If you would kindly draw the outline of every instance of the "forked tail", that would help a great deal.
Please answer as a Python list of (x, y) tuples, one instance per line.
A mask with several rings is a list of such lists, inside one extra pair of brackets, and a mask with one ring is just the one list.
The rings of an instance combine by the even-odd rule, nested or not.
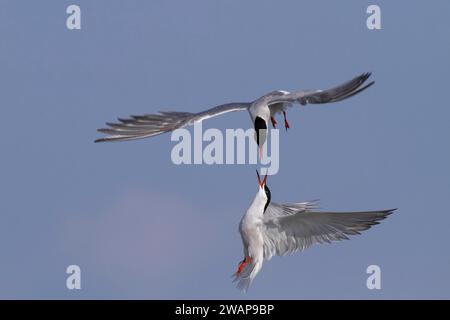
[(258, 261), (255, 263), (251, 258), (246, 258), (240, 265), (236, 273), (233, 274), (233, 283), (237, 282), (236, 286), (240, 291), (246, 292), (259, 271), (261, 269), (262, 263)]

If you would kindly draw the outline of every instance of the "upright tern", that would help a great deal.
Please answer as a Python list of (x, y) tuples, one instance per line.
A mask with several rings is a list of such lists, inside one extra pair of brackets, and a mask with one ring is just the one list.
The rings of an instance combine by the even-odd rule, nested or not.
[(130, 118), (118, 118), (119, 123), (106, 123), (109, 128), (98, 129), (99, 132), (109, 135), (94, 141), (97, 142), (134, 140), (154, 136), (193, 124), (203, 120), (230, 112), (239, 111), (248, 111), (257, 134), (255, 136), (256, 141), (260, 148), (260, 154), (266, 138), (265, 132), (268, 127), (268, 122), (270, 119), (274, 128), (276, 125), (275, 114), (283, 114), (284, 118), (284, 126), (286, 130), (290, 127), (286, 117), (286, 110), (294, 104), (299, 103), (300, 105), (313, 104), (320, 104), (340, 101), (355, 95), (373, 85), (374, 81), (370, 82), (363, 86), (367, 79), (370, 77), (371, 73), (364, 73), (338, 86), (325, 90), (306, 90), (291, 92), (280, 90), (273, 91), (251, 102), (229, 103), (220, 105), (199, 113), (181, 112), (160, 112), (157, 114), (148, 114), (137, 116), (130, 116)]
[(240, 263), (234, 277), (238, 289), (246, 291), (261, 268), (264, 260), (269, 260), (275, 255), (284, 255), (303, 250), (314, 244), (327, 243), (344, 239), (348, 239), (347, 235), (356, 235), (374, 225), (395, 211), (396, 209), (360, 212), (329, 212), (313, 211), (316, 206), (316, 202), (309, 202), (278, 204), (271, 201), (271, 193), (267, 185), (267, 174), (262, 182), (257, 171), (259, 189), (253, 201), (241, 221), (239, 227), (244, 249), (244, 258)]

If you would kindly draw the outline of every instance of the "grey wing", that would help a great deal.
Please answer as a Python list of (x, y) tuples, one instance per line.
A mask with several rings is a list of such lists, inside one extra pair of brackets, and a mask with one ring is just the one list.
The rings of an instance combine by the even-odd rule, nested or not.
[(131, 116), (125, 119), (119, 118), (117, 123), (106, 123), (108, 128), (97, 129), (98, 131), (108, 135), (108, 136), (95, 140), (95, 142), (116, 141), (122, 141), (140, 139), (157, 135), (190, 125), (200, 121), (226, 113), (237, 111), (247, 110), (251, 103), (229, 103), (220, 105), (205, 111), (197, 113), (181, 112), (161, 112), (157, 114), (149, 114), (138, 116)]
[(365, 230), (378, 223), (392, 213), (395, 209), (390, 210), (371, 211), (361, 212), (317, 212), (301, 210), (294, 213), (288, 210), (286, 215), (280, 215), (264, 218), (263, 228), (264, 248), (264, 258), (268, 260), (275, 255), (284, 255), (303, 250), (314, 244), (327, 243), (341, 240), (348, 239), (347, 235), (356, 235)]
[(264, 214), (264, 221), (268, 221), (272, 219), (289, 216), (297, 213), (309, 211), (315, 209), (317, 209), (318, 205), (318, 200), (313, 200), (313, 201), (294, 203), (289, 203), (279, 204), (271, 201)]
[(372, 81), (366, 84), (365, 83), (371, 75), (371, 73), (365, 73), (356, 77), (351, 80), (340, 85), (326, 90), (307, 90), (292, 92), (292, 93), (280, 91), (275, 91), (265, 96), (268, 101), (269, 107), (274, 106), (275, 108), (281, 104), (284, 106), (289, 106), (294, 103), (300, 103), (301, 105), (312, 104), (319, 104), (337, 102), (353, 96), (363, 91), (371, 86), (376, 82)]

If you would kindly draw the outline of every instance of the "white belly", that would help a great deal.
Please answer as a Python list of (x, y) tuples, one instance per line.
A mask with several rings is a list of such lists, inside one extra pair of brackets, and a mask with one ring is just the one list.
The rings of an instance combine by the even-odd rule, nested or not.
[(254, 258), (260, 255), (263, 249), (263, 237), (260, 229), (263, 223), (257, 219), (252, 219), (248, 216), (244, 216), (239, 226), (239, 230), (242, 238), (244, 249), (245, 254), (249, 256)]

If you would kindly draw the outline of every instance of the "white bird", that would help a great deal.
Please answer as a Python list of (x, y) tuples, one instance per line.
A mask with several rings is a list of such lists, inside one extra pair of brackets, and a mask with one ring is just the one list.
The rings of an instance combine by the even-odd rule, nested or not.
[(370, 77), (371, 73), (364, 73), (345, 83), (333, 88), (326, 90), (306, 90), (291, 92), (280, 90), (273, 91), (251, 102), (233, 103), (223, 104), (202, 112), (197, 113), (183, 112), (161, 112), (157, 114), (147, 114), (139, 116), (132, 116), (129, 118), (118, 118), (119, 123), (106, 123), (109, 128), (98, 129), (98, 131), (109, 135), (94, 141), (97, 142), (133, 140), (154, 136), (193, 124), (206, 119), (230, 112), (239, 111), (248, 111), (255, 129), (258, 133), (255, 137), (257, 143), (260, 147), (260, 152), (265, 141), (265, 131), (268, 127), (268, 122), (270, 119), (274, 128), (276, 125), (275, 114), (282, 113), (284, 117), (284, 125), (286, 130), (290, 127), (286, 117), (286, 109), (296, 103), (303, 105), (310, 104), (320, 104), (340, 101), (350, 97), (366, 89), (375, 83), (373, 81), (363, 86), (367, 79)]
[(267, 175), (262, 182), (257, 171), (259, 189), (253, 201), (241, 221), (239, 227), (244, 249), (244, 258), (240, 263), (238, 269), (234, 275), (234, 282), (237, 282), (237, 288), (246, 291), (263, 265), (263, 260), (269, 260), (275, 255), (281, 256), (303, 250), (314, 244), (327, 243), (344, 239), (348, 239), (347, 235), (355, 235), (369, 228), (388, 216), (397, 209), (360, 212), (328, 212), (312, 211), (316, 206), (317, 202), (308, 202), (279, 204), (271, 202), (271, 193), (266, 183)]

